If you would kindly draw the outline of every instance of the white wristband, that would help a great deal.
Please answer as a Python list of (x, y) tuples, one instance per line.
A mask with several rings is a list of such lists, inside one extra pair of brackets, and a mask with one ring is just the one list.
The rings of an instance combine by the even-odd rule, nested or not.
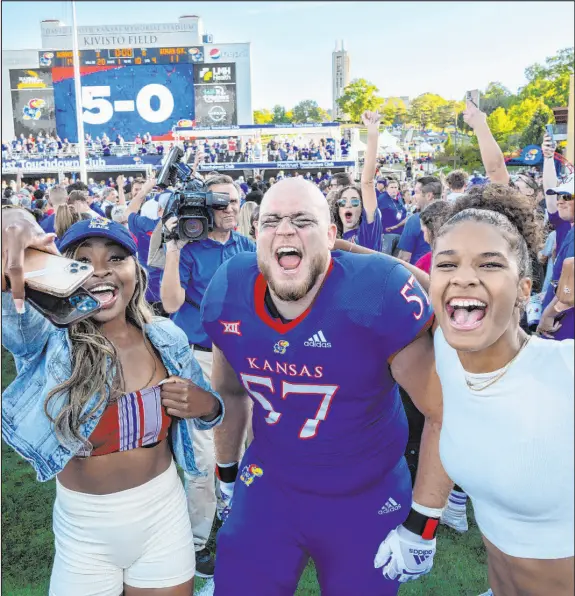
[(440, 518), (443, 512), (443, 508), (432, 508), (421, 505), (413, 501), (411, 507), (414, 510), (421, 514), (431, 518)]

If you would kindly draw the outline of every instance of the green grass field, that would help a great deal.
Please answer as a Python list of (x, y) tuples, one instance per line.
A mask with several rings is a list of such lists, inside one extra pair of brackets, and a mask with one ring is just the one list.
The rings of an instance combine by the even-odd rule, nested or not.
[[(47, 596), (48, 586), (53, 555), (52, 508), (55, 495), (55, 482), (37, 483), (32, 467), (2, 442), (2, 541), (1, 552), (2, 574), (2, 594), (8, 596)], [(400, 590), (400, 596), (476, 596), (488, 589), (485, 551), (477, 528), (472, 520), (470, 531), (462, 536), (442, 526), (438, 538), (438, 549), (432, 573), (421, 580), (404, 585)], [(296, 596), (316, 596), (320, 594), (313, 565), (310, 561), (301, 579)], [(2, 349), (2, 391), (14, 377), (12, 357)], [(197, 580), (197, 589), (202, 588), (203, 582)], [(237, 596), (249, 596), (248, 592)]]

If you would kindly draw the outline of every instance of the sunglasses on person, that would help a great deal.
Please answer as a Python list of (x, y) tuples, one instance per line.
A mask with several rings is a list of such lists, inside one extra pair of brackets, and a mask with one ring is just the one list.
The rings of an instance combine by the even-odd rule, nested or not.
[[(337, 201), (337, 206), (340, 207), (347, 207), (348, 205), (348, 199), (346, 199), (342, 198)], [(351, 207), (356, 207), (360, 206), (361, 202), (360, 199), (354, 198), (355, 199), (350, 199), (349, 202), (351, 202)]]
[(561, 199), (564, 201), (568, 202), (573, 200), (573, 195), (571, 194), (565, 193), (561, 193), (557, 195), (557, 200)]

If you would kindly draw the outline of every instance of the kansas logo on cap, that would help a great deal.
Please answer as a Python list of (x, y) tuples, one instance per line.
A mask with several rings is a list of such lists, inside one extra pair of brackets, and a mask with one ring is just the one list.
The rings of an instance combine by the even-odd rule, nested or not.
[(105, 229), (105, 230), (109, 229), (110, 221), (106, 219), (102, 218), (93, 218), (90, 222), (88, 227), (91, 229)]

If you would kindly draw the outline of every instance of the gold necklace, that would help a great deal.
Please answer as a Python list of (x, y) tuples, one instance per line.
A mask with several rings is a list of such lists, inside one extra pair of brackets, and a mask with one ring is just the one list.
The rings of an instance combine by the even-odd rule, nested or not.
[(466, 383), (468, 387), (472, 390), (477, 392), (481, 392), (495, 383), (503, 377), (509, 369), (513, 363), (518, 357), (531, 339), (531, 336), (527, 336), (516, 355), (510, 360), (496, 376), (488, 381), (481, 387), (481, 383), (474, 385), (466, 378)]

